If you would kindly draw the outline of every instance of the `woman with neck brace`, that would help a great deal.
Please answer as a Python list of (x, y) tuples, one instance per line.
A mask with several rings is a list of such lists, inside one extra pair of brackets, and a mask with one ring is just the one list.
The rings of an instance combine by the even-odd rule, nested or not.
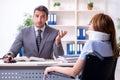
[(47, 67), (45, 70), (44, 74), (47, 76), (49, 76), (48, 72), (49, 72), (53, 71), (58, 72), (69, 75), (74, 77), (79, 74), (83, 67), (85, 62), (85, 58), (88, 53), (95, 51), (97, 52), (104, 57), (108, 57), (113, 56), (113, 58), (116, 58), (114, 59), (118, 58), (119, 54), (119, 51), (117, 46), (116, 37), (115, 27), (113, 21), (110, 16), (107, 15), (103, 13), (98, 13), (100, 14), (96, 14), (95, 17), (94, 15), (90, 22), (89, 30), (86, 33), (88, 34), (89, 38), (86, 42), (80, 55), (78, 59), (73, 67), (56, 67), (58, 66), (52, 67)]

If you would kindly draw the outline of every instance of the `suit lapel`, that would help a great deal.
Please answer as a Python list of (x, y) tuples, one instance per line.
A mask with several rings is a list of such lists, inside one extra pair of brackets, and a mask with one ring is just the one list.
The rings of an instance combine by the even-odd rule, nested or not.
[[(36, 54), (37, 52), (38, 53), (36, 41), (36, 36), (34, 28), (34, 27), (35, 26), (31, 27), (31, 37), (33, 38), (31, 38), (33, 45), (30, 46), (33, 46), (34, 50), (35, 48)], [(39, 54), (37, 54), (37, 55), (38, 55)]]
[(43, 38), (41, 42), (41, 44), (39, 50), (39, 54), (41, 54), (41, 51), (44, 46), (45, 43), (50, 34), (50, 32), (49, 27), (46, 26), (43, 36)]

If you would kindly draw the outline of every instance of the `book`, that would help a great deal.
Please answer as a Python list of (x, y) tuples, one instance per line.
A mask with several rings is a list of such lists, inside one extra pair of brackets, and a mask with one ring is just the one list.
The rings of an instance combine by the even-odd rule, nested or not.
[(45, 59), (43, 58), (33, 57), (29, 57), (29, 58), (25, 56), (21, 56), (23, 57), (19, 57), (13, 58), (17, 61), (45, 61)]

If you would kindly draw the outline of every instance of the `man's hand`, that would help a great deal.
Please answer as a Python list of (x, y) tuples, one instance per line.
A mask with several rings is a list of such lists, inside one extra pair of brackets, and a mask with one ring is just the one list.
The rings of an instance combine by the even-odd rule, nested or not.
[(55, 43), (56, 41), (56, 46), (58, 46), (61, 42), (61, 38), (64, 37), (67, 33), (67, 31), (60, 30), (58, 33), (57, 38), (56, 36), (56, 40)]
[(15, 63), (16, 62), (12, 56), (12, 54), (8, 53), (10, 54), (8, 54), (4, 56), (3, 55), (3, 59), (4, 63)]

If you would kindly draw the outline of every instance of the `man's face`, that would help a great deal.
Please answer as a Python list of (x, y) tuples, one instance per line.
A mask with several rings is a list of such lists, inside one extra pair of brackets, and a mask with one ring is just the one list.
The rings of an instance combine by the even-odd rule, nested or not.
[(33, 16), (34, 23), (36, 27), (41, 28), (43, 27), (45, 23), (48, 19), (48, 17), (44, 11), (40, 11), (36, 10)]

